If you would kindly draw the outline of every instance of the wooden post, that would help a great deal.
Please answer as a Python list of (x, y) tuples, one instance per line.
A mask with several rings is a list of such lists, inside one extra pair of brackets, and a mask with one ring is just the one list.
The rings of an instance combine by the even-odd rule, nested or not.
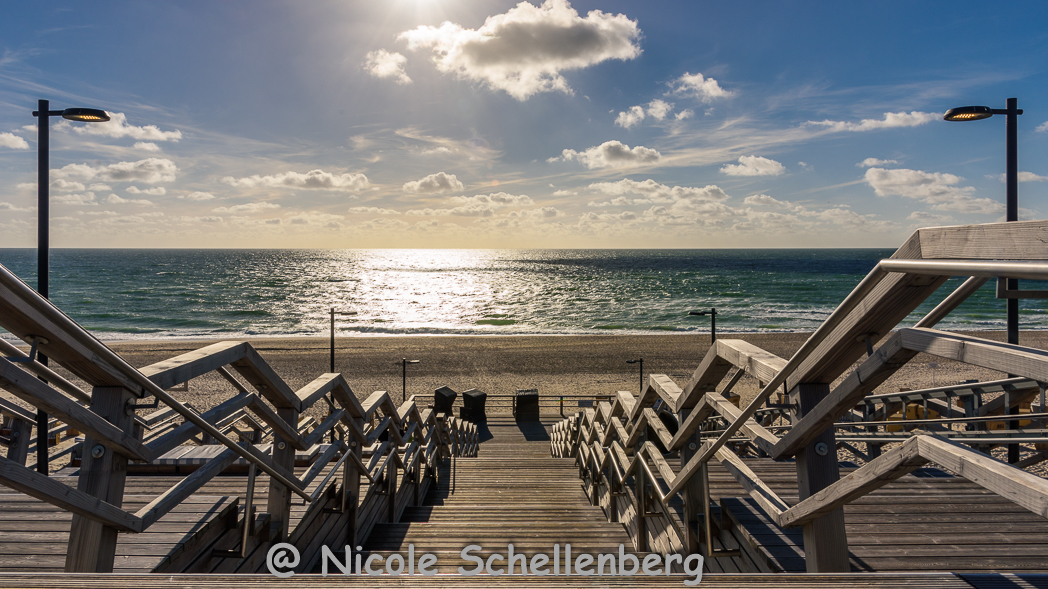
[[(287, 538), (289, 531), (290, 512), (292, 497), (292, 491), (275, 479), (271, 478), (270, 482), (267, 509), (271, 519), (271, 526), (276, 528), (276, 542), (282, 542)], [(274, 433), (274, 441), (272, 453), (272, 457), (274, 464), (284, 467), (289, 472), (294, 472), (295, 449), (289, 441)], [(293, 408), (276, 408), (277, 415), (293, 429), (297, 429), (298, 417), (298, 411)]]
[[(73, 515), (66, 557), (65, 571), (72, 573), (107, 573), (113, 571), (117, 540), (117, 529), (78, 515)], [(88, 436), (84, 442), (82, 462), (77, 489), (118, 507), (122, 506), (128, 458), (114, 452)], [(92, 392), (91, 411), (104, 418), (127, 433), (133, 432), (134, 416), (127, 413), (126, 404), (132, 397), (131, 392), (121, 387), (95, 387)], [(41, 438), (46, 444), (46, 435)]]
[[(347, 516), (346, 545), (355, 547), (360, 539), (357, 536), (359, 525), (360, 486), (361, 472), (355, 461), (348, 458), (344, 463), (343, 493), (342, 510)], [(348, 441), (349, 447), (347, 451), (353, 453), (359, 460), (362, 455), (362, 448), (360, 442), (355, 439)], [(363, 418), (355, 418), (359, 430), (363, 431)]]
[[(635, 549), (639, 552), (645, 552), (649, 551), (647, 532), (646, 518), (647, 508), (646, 477), (642, 466), (638, 465), (634, 473), (635, 489), (635, 511), (637, 535), (635, 542)], [(641, 434), (635, 446), (638, 449), (642, 447), (647, 437), (646, 431)], [(635, 454), (639, 460), (644, 460), (643, 456), (639, 451), (635, 451)]]
[(9, 426), (11, 431), (9, 435), (11, 442), (8, 448), (7, 458), (25, 466), (28, 456), (28, 450), (31, 439), (31, 433), (34, 423), (17, 417), (12, 419)]
[[(704, 519), (705, 503), (709, 499), (705, 497), (701, 477), (693, 477), (683, 490), (684, 510), (684, 521), (686, 528), (685, 548), (689, 554), (699, 554), (700, 539), (703, 535), (700, 531), (700, 526), (708, 525), (699, 519)], [(687, 464), (696, 453), (702, 444), (700, 431), (697, 429), (680, 451), (682, 465)], [(684, 423), (692, 409), (686, 409), (681, 412), (679, 423)], [(713, 547), (707, 547), (708, 552)]]
[(397, 469), (396, 463), (397, 447), (392, 441), (390, 444), (389, 455), (387, 459), (387, 476), (386, 487), (388, 503), (388, 513), (387, 515), (389, 523), (396, 523), (396, 517)]
[[(848, 545), (844, 522), (843, 508), (838, 508), (804, 525), (803, 534), (807, 571), (811, 573), (850, 572)], [(834, 427), (830, 426), (796, 456), (799, 496), (802, 501), (839, 480), (839, 467), (837, 457)], [(830, 384), (799, 384), (796, 390), (798, 409), (797, 420), (810, 411), (830, 392)]]

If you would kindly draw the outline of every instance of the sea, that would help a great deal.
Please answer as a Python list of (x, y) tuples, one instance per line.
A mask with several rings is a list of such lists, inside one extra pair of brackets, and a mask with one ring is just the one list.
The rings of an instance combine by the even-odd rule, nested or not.
[[(328, 336), (334, 308), (337, 336), (707, 333), (711, 327), (710, 315), (694, 316), (688, 312), (716, 310), (717, 333), (810, 331), (815, 329), (878, 262), (894, 253), (889, 249), (447, 250), (443, 249), (303, 250), (169, 249), (52, 249), (50, 257), (50, 300), (102, 340), (226, 338), (284, 336)], [(1005, 305), (995, 297), (992, 281), (937, 326), (948, 330), (1004, 330)], [(36, 249), (0, 249), (0, 262), (32, 287), (36, 285)], [(1022, 329), (1048, 329), (1045, 300), (1022, 300), (1020, 318)], [(911, 326), (961, 282), (954, 278), (903, 323)], [(1022, 288), (1048, 288), (1023, 281)]]

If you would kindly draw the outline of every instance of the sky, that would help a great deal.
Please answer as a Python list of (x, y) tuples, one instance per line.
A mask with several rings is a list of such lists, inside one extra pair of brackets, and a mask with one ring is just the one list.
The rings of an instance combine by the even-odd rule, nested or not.
[(619, 248), (898, 247), (917, 227), (1003, 221), (1005, 117), (965, 123), (943, 121), (946, 109), (970, 104), (1004, 108), (1007, 97), (1019, 98), (1019, 219), (1046, 218), (1048, 204), (1048, 2), (1016, 0), (991, 11), (987, 2), (704, 1), (420, 0), (273, 2), (104, 2), (100, 3), (5, 3), (0, 21), (0, 247), (36, 247), (37, 99), (50, 99), (52, 110), (89, 106), (110, 112), (109, 123), (82, 123), (50, 118), (51, 246), (73, 248)]

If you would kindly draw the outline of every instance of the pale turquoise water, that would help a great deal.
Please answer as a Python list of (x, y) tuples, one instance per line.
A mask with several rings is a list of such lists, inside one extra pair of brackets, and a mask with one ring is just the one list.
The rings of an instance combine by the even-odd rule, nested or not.
[[(327, 335), (330, 307), (358, 311), (358, 316), (338, 318), (338, 334), (555, 334), (709, 331), (709, 318), (687, 316), (688, 310), (718, 308), (718, 332), (813, 330), (880, 259), (890, 256), (893, 250), (850, 249), (788, 250), (75, 250), (51, 250), (51, 298), (65, 312), (103, 339), (180, 337), (299, 336)], [(1004, 307), (988, 285), (939, 326), (948, 329), (1003, 329)], [(0, 249), (0, 262), (35, 287), (36, 252), (32, 249)], [(1048, 328), (1044, 301), (1022, 301), (1022, 329)], [(953, 281), (911, 318), (913, 323), (959, 282)]]

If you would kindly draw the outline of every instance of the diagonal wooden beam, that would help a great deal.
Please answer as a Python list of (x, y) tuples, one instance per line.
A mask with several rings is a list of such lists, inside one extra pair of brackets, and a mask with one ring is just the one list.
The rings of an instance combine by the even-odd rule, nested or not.
[(241, 341), (227, 341), (213, 344), (140, 368), (140, 372), (163, 389), (168, 389), (210, 372), (244, 358), (248, 344)]
[(920, 454), (920, 439), (926, 436), (914, 436), (899, 446), (875, 459), (831, 485), (817, 492), (781, 514), (778, 521), (779, 525), (783, 527), (800, 526), (853, 501), (901, 477), (926, 464), (929, 460)]
[(140, 532), (143, 528), (142, 520), (109, 503), (94, 497), (6, 458), (0, 456), (0, 483), (28, 495), (70, 512), (126, 532)]
[(222, 453), (210, 460), (191, 474), (159, 496), (138, 511), (135, 516), (141, 519), (143, 531), (180, 504), (193, 493), (209, 482), (213, 478), (235, 462), (240, 456), (230, 449), (225, 449)]
[(6, 359), (0, 357), (0, 385), (26, 402), (67, 423), (74, 426), (108, 448), (123, 455), (148, 462), (155, 454), (135, 437), (123, 431), (97, 414), (50, 387), (34, 376), (22, 370)]

